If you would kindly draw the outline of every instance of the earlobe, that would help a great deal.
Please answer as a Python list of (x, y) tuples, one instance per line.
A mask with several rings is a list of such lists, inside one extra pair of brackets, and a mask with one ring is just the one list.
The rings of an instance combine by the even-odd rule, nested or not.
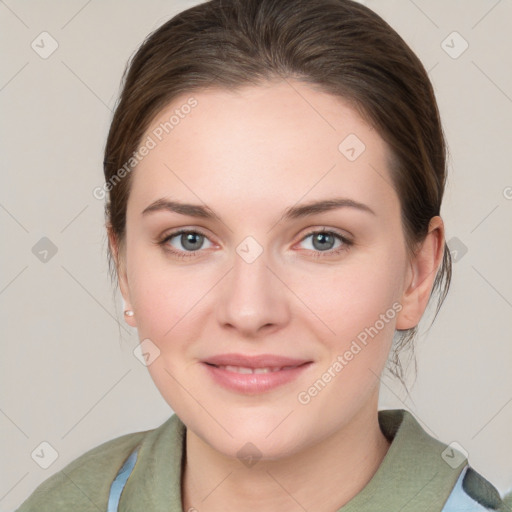
[(123, 297), (124, 305), (123, 309), (124, 317), (125, 322), (132, 327), (136, 327), (135, 315), (131, 301), (129, 295), (129, 291), (126, 273), (123, 266), (117, 266), (118, 278), (119, 286)]
[(397, 317), (396, 330), (406, 330), (417, 326), (427, 306), (439, 266), (442, 261), (444, 250), (444, 225), (441, 217), (437, 216), (430, 219), (428, 233), (409, 265), (405, 282), (405, 288), (401, 299), (402, 309)]
[(122, 258), (117, 238), (114, 233), (111, 225), (107, 223), (106, 227), (108, 235), (110, 251), (114, 260), (119, 286), (123, 300), (123, 306), (124, 318), (127, 324), (133, 327), (136, 327), (134, 312), (131, 304), (127, 276), (125, 266), (122, 262)]
[(124, 310), (124, 318), (126, 323), (132, 327), (137, 327), (134, 314), (134, 312), (135, 311), (127, 309), (129, 310)]
[(124, 310), (124, 314), (126, 323), (131, 326), (134, 327), (136, 327), (134, 319), (134, 311), (132, 310)]

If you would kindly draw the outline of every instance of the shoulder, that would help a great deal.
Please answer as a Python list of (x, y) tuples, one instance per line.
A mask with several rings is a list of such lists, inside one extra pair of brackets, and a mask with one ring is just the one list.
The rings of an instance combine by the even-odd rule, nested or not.
[[(412, 413), (403, 409), (379, 410), (379, 422), (382, 432), (392, 443), (382, 465), (395, 481), (407, 481), (407, 487), (422, 490), (414, 498), (415, 510), (420, 510), (419, 504), (427, 508), (421, 510), (442, 510), (442, 512), (482, 512), (486, 511), (511, 512), (512, 493), (508, 491), (502, 496), (494, 485), (471, 467), (466, 454), (458, 450), (459, 446), (455, 443), (446, 444), (427, 433)], [(395, 496), (404, 489), (394, 488)]]
[(111, 483), (126, 459), (135, 447), (139, 445), (151, 430), (124, 435), (106, 442), (88, 451), (73, 461), (39, 485), (35, 490), (21, 505), (16, 512), (53, 512), (74, 510), (91, 511), (106, 510)]

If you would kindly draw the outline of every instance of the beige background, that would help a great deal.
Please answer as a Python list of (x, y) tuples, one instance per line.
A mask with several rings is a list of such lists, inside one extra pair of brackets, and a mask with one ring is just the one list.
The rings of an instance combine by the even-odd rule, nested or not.
[[(172, 412), (159, 394), (145, 368), (133, 355), (137, 334), (123, 322), (121, 299), (113, 299), (107, 269), (102, 202), (94, 198), (91, 191), (102, 184), (102, 152), (124, 64), (146, 35), (178, 11), (198, 2), (189, 1), (26, 1), (0, 0), (0, 32), (4, 51), (0, 77), (2, 187), (0, 194), (0, 220), (2, 227), (0, 290), (2, 338), (0, 420), (2, 450), (0, 486), (0, 511), (12, 511), (41, 482), (87, 450), (118, 435), (159, 426)], [(469, 454), (470, 463), (503, 492), (512, 486), (512, 325), (512, 278), (511, 274), (512, 176), (511, 162), (512, 78), (510, 57), (512, 6), (511, 0), (369, 0), (364, 2), (384, 17), (416, 51), (430, 73), (437, 94), (451, 155), (450, 176), (443, 212), (451, 247), (457, 252), (452, 288), (442, 311), (428, 334), (424, 325), (417, 347), (419, 374), (409, 400), (390, 376), (382, 378), (381, 408), (409, 408), (429, 433), (447, 443), (457, 441)], [(45, 30), (59, 43), (56, 51), (44, 60), (30, 45)], [(59, 457), (45, 470), (31, 458), (31, 452), (41, 453), (41, 442), (50, 443)], [(36, 253), (42, 237), (50, 239), (58, 251), (42, 262)], [(52, 451), (43, 445), (47, 464)]]

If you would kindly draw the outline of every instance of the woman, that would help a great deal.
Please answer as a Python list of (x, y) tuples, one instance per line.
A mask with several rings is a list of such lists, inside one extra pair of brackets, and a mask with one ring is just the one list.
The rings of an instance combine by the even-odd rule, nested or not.
[(401, 374), (397, 352), (410, 343), (431, 296), (439, 291), (439, 309), (448, 289), (452, 267), (440, 211), (446, 177), (445, 144), (433, 90), (422, 64), (392, 28), (366, 7), (348, 0), (213, 0), (182, 12), (150, 35), (130, 62), (105, 149), (106, 224), (112, 265), (126, 305), (125, 321), (139, 332), (142, 356), (158, 389), (176, 414), (157, 429), (122, 436), (91, 450), (42, 484), (18, 511), (95, 510), (207, 511), (234, 510), (395, 511), (511, 510), (493, 486), (469, 466), (463, 453), (430, 437), (406, 410), (378, 411), (379, 378), (389, 359), (398, 378)]

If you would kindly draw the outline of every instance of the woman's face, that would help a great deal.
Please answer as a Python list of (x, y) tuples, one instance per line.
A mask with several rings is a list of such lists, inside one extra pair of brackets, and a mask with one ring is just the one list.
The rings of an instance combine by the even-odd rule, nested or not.
[[(135, 169), (127, 209), (126, 247), (122, 255), (121, 288), (128, 307), (136, 314), (127, 321), (137, 328), (150, 364), (148, 368), (161, 394), (190, 430), (216, 450), (233, 457), (250, 441), (261, 456), (275, 459), (306, 448), (349, 425), (361, 414), (376, 411), (379, 379), (387, 358), (397, 322), (406, 313), (401, 301), (410, 279), (398, 197), (392, 187), (385, 142), (346, 102), (296, 81), (245, 87), (237, 91), (211, 90), (181, 96), (158, 115), (142, 139), (148, 150)], [(189, 235), (172, 234), (185, 229)]]

